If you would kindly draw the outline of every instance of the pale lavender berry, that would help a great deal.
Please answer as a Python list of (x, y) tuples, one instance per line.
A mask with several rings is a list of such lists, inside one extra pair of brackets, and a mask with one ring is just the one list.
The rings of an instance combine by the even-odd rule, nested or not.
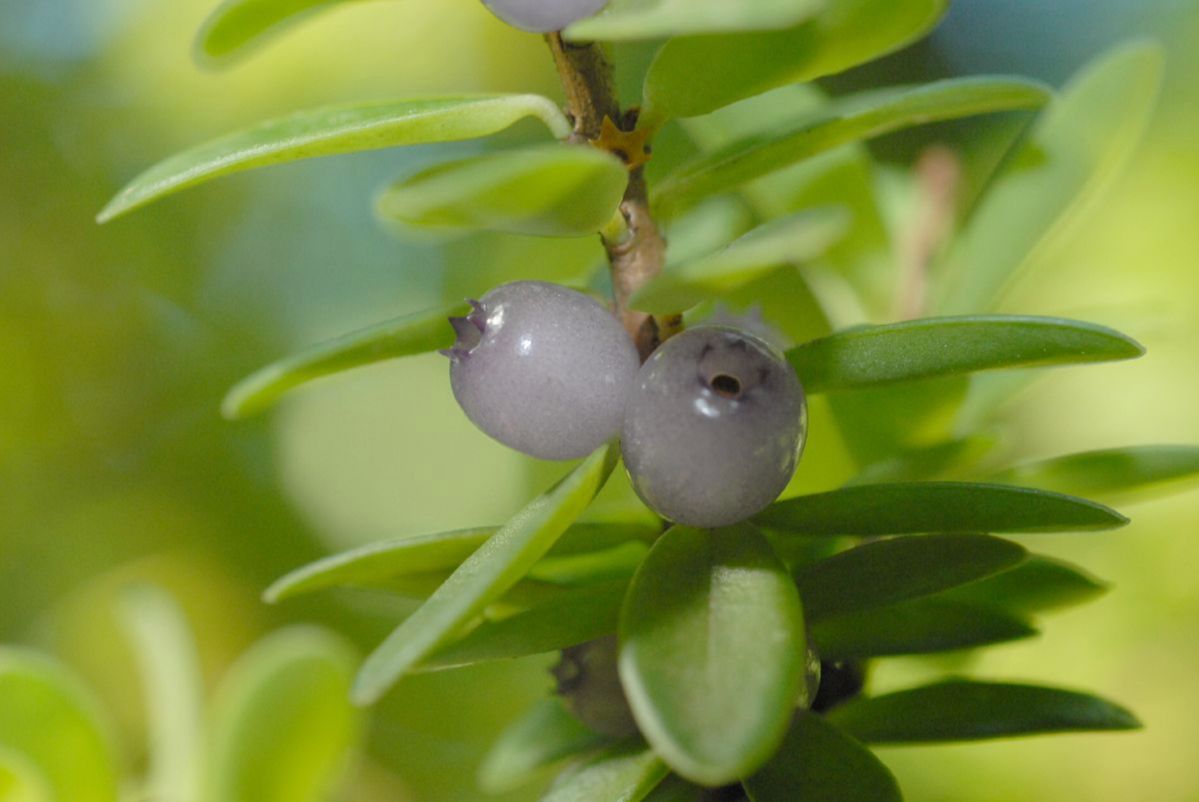
[(640, 364), (635, 346), (618, 320), (598, 302), (581, 293), (547, 282), (519, 281), (497, 287), (472, 304), (473, 310), (464, 318), (450, 318), (458, 336), (455, 346), (444, 352), (451, 360), (451, 384), (456, 399), (472, 422), (491, 437), (523, 453), (551, 461), (584, 457), (617, 434), (624, 405)]
[(484, 5), (496, 16), (514, 27), (530, 32), (545, 33), (561, 30), (572, 23), (598, 13), (610, 0), (483, 0)]
[(622, 434), (623, 458), (635, 490), (646, 504), (664, 517), (677, 523), (706, 528), (728, 525), (751, 517), (775, 500), (793, 476), (806, 437), (806, 399), (793, 369), (781, 354), (757, 337), (727, 326), (699, 326), (677, 335), (658, 348), (641, 368), (626, 406)]

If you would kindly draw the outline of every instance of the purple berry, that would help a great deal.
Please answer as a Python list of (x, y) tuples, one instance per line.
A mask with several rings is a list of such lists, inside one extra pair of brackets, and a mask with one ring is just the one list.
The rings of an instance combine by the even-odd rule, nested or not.
[(707, 528), (728, 525), (749, 518), (775, 500), (792, 477), (806, 436), (806, 397), (792, 368), (779, 353), (759, 338), (726, 326), (699, 326), (679, 334), (657, 349), (641, 368), (625, 409), (622, 439), (624, 461), (636, 491), (645, 503), (667, 519), (683, 524)]
[(493, 14), (514, 27), (534, 33), (546, 33), (560, 30), (579, 20), (596, 14), (607, 4), (608, 0), (483, 0), (484, 4)]
[(623, 407), (637, 373), (640, 359), (632, 342), (617, 319), (595, 300), (581, 293), (547, 282), (519, 281), (497, 287), (472, 304), (475, 309), (465, 317), (450, 319), (459, 337), (454, 347), (445, 352), (451, 359), (451, 384), (455, 397), (472, 422), (491, 437), (519, 451), (541, 459), (564, 460), (586, 456), (615, 435), (620, 427)]

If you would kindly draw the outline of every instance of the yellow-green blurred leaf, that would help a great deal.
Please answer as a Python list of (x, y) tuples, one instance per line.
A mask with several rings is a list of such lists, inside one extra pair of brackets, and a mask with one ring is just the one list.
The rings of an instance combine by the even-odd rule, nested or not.
[(1095, 496), (1122, 495), (1171, 482), (1180, 490), (1194, 486), (1181, 480), (1199, 478), (1199, 446), (1179, 445), (1152, 445), (1098, 450), (1063, 456), (1015, 466), (988, 477), (989, 481), (1035, 487), (1054, 491)]
[(289, 27), (310, 16), (353, 0), (225, 0), (203, 23), (195, 44), (196, 52), (201, 60), (219, 64), (227, 62), (253, 49)]
[(480, 788), (489, 793), (501, 793), (513, 790), (531, 780), (538, 771), (574, 754), (602, 746), (608, 739), (587, 728), (569, 713), (558, 698), (547, 698), (539, 701), (527, 712), (506, 728), (495, 742), (480, 766), (478, 776)]
[(602, 14), (573, 23), (564, 32), (564, 37), (573, 41), (616, 40), (637, 40), (721, 32), (766, 30), (789, 27), (809, 18), (823, 8), (826, 0), (755, 0), (751, 2), (731, 2), (727, 0), (612, 0)]
[(541, 798), (541, 802), (641, 802), (668, 774), (668, 768), (653, 751), (640, 744), (623, 744), (609, 749), (594, 759), (566, 771), (556, 780), (550, 790)]

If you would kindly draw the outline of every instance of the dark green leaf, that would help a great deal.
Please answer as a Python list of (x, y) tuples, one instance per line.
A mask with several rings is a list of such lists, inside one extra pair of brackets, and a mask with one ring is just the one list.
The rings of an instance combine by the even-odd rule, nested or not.
[(266, 122), (208, 142), (164, 160), (136, 177), (102, 210), (97, 219), (101, 223), (177, 191), (228, 174), (260, 167), (315, 157), (409, 145), (470, 139), (494, 134), (527, 117), (538, 117), (557, 138), (565, 138), (571, 131), (570, 123), (552, 101), (537, 95), (509, 94), (449, 97), (380, 102), (308, 110)]
[(848, 143), (875, 137), (908, 127), (992, 112), (1041, 107), (1050, 97), (1048, 90), (1038, 83), (1005, 77), (970, 77), (944, 80), (916, 86), (876, 90), (845, 98), (782, 130), (746, 137), (705, 155), (670, 175), (655, 191), (655, 203), (666, 209), (725, 191)]
[(603, 41), (653, 39), (695, 34), (776, 29), (795, 25), (812, 16), (825, 5), (825, 0), (756, 0), (752, 2), (730, 2), (726, 0), (612, 0), (603, 13), (572, 24), (564, 33), (565, 38), (574, 41)]
[(958, 314), (993, 308), (1011, 279), (1040, 253), (1057, 233), (1067, 229), (1069, 221), (1113, 178), (1141, 138), (1153, 111), (1163, 73), (1163, 53), (1159, 45), (1142, 42), (1122, 47), (1096, 61), (1075, 78), (1050, 105), (1017, 152), (1006, 161), (948, 255), (949, 281), (937, 308), (944, 313)]
[(905, 743), (971, 740), (1056, 732), (1126, 730), (1141, 727), (1136, 718), (1124, 708), (1090, 695), (1059, 689), (1027, 685), (950, 680), (940, 683), (876, 697), (852, 700), (827, 714), (830, 721), (863, 741), (874, 743)]
[(243, 54), (301, 20), (332, 7), (346, 3), (351, 0), (225, 0), (205, 21), (197, 37), (196, 52), (201, 59), (218, 63), (226, 61)]
[(802, 678), (804, 646), (802, 613), (796, 588), (765, 538), (754, 528), (743, 525), (713, 531), (675, 526), (658, 540), (635, 576), (624, 605), (620, 625), (621, 649), (619, 663), (621, 680), (640, 729), (659, 755), (681, 776), (706, 785), (726, 784), (757, 769), (783, 739)]
[(780, 749), (762, 769), (744, 781), (744, 786), (752, 802), (902, 802), (902, 795), (895, 779), (887, 768), (865, 747), (818, 715), (806, 710), (800, 709)]
[(1036, 487), (1053, 491), (1100, 496), (1125, 494), (1159, 484), (1181, 479), (1199, 477), (1199, 446), (1179, 445), (1159, 445), (1109, 449), (1079, 453), (1014, 467), (991, 476), (990, 481)]
[(652, 123), (666, 118), (696, 116), (782, 85), (807, 81), (844, 70), (894, 50), (920, 37), (935, 24), (947, 7), (947, 0), (913, 0), (901, 3), (890, 0), (829, 0), (824, 10), (811, 19), (781, 31), (717, 35), (678, 38), (667, 43), (658, 54), (646, 75), (644, 91), (644, 117)]
[(447, 642), (490, 604), (519, 582), (533, 565), (550, 550), (553, 545), (585, 509), (604, 484), (614, 467), (619, 451), (613, 444), (606, 444), (591, 455), (552, 488), (531, 502), (466, 559), (424, 605), (398, 627), (366, 660), (355, 684), (354, 697), (360, 703), (373, 703), (396, 681)]
[(848, 390), (1004, 368), (1044, 366), (1132, 359), (1145, 353), (1142, 346), (1127, 336), (1098, 325), (1057, 318), (999, 315), (934, 318), (845, 330), (791, 349), (787, 354), (808, 393)]
[(825, 659), (850, 660), (874, 657), (937, 653), (984, 646), (1029, 637), (1038, 632), (1020, 617), (988, 606), (976, 606), (935, 597), (915, 599), (886, 607), (871, 609), (819, 621), (813, 624), (810, 634), (813, 647)]
[(707, 300), (717, 299), (784, 265), (807, 261), (817, 257), (845, 233), (850, 222), (843, 208), (833, 207), (807, 211), (771, 221), (751, 231), (717, 252), (671, 265), (635, 293), (629, 303), (632, 308), (657, 314), (680, 312)]
[(647, 544), (639, 540), (632, 540), (608, 549), (556, 556), (552, 553), (540, 561), (530, 570), (529, 577), (536, 580), (563, 585), (591, 584), (608, 580), (630, 578), (642, 561), (649, 548)]
[(552, 237), (577, 237), (594, 235), (613, 219), (628, 183), (628, 170), (620, 160), (601, 149), (588, 146), (558, 144), (510, 151), (495, 152), (463, 160), (441, 164), (393, 184), (381, 194), (376, 203), (376, 213), (386, 221), (423, 228), (457, 230), (476, 229)]
[(981, 606), (987, 606), (1018, 615), (1032, 615), (1089, 601), (1106, 592), (1108, 586), (1079, 569), (1062, 562), (1038, 555), (1031, 555), (1025, 562), (1008, 570), (941, 594), (941, 598)]
[(572, 755), (601, 746), (607, 739), (587, 728), (571, 715), (557, 698), (547, 698), (539, 701), (525, 714), (508, 726), (500, 735), (484, 759), (479, 769), (478, 779), (481, 789), (488, 793), (499, 794), (518, 788), (535, 777), (538, 771)]
[(566, 770), (554, 783), (550, 790), (542, 797), (541, 802), (642, 802), (668, 774), (668, 769), (652, 750), (645, 748), (643, 744), (624, 744), (611, 748), (595, 758), (579, 766)]
[(1014, 543), (986, 535), (957, 535), (949, 534), (915, 538), (897, 538), (871, 542), (842, 552), (832, 557), (801, 568), (795, 577), (807, 619), (811, 622), (939, 592), (994, 574), (1019, 563), (1026, 555), (1025, 549)]
[(1068, 531), (1113, 528), (1127, 524), (1127, 519), (1110, 508), (1082, 499), (1041, 490), (977, 483), (931, 482), (850, 486), (824, 493), (800, 496), (777, 502), (754, 519), (760, 524), (776, 530), (812, 535), (874, 535), (939, 533)]

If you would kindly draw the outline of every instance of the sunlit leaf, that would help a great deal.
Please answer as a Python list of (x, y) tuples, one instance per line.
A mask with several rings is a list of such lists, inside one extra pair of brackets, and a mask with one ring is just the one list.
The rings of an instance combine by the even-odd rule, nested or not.
[(28, 766), (27, 773), (36, 772), (52, 790), (54, 799), (76, 802), (115, 802), (118, 798), (118, 780), (110, 728), (95, 701), (79, 680), (58, 663), (35, 653), (10, 647), (0, 647), (0, 750), (18, 755)]
[(376, 213), (386, 221), (421, 228), (445, 230), (474, 229), (553, 237), (576, 237), (593, 235), (610, 222), (620, 203), (629, 179), (626, 166), (614, 156), (595, 147), (561, 144), (496, 152), (435, 166), (389, 186), (376, 201)]
[(744, 780), (743, 784), (752, 802), (891, 802), (902, 802), (902, 797), (897, 782), (888, 769), (865, 747), (818, 715), (802, 709), (797, 711), (795, 719), (780, 749), (762, 769)]
[(1030, 81), (1004, 77), (969, 77), (944, 80), (921, 85), (876, 90), (838, 100), (805, 119), (788, 125), (784, 129), (737, 140), (680, 168), (659, 185), (654, 195), (655, 203), (667, 208), (733, 188), (850, 142), (868, 139), (911, 126), (993, 112), (1041, 107), (1051, 96), (1044, 86)]
[(679, 38), (666, 43), (647, 72), (644, 91), (645, 115), (650, 120), (701, 115), (741, 99), (787, 84), (798, 83), (839, 72), (892, 51), (922, 36), (940, 17), (948, 5), (947, 0), (914, 0), (900, 3), (893, 0), (828, 0), (825, 9), (805, 22), (780, 31), (716, 35)]
[(566, 710), (559, 698), (547, 698), (539, 701), (526, 713), (506, 728), (493, 745), (479, 768), (478, 778), (481, 789), (489, 793), (498, 794), (515, 789), (534, 778), (539, 771), (569, 756), (601, 746), (607, 739), (585, 727)]
[(795, 576), (807, 620), (811, 622), (943, 591), (999, 572), (1020, 562), (1026, 555), (1024, 548), (1012, 542), (989, 536), (947, 534), (916, 538), (897, 538), (866, 543), (800, 569)]
[(623, 744), (612, 748), (588, 762), (564, 772), (542, 798), (540, 802), (642, 802), (668, 774), (668, 769), (659, 757), (641, 744)]
[(621, 616), (619, 669), (622, 683), (639, 728), (660, 756), (681, 776), (706, 785), (726, 784), (757, 769), (770, 756), (785, 734), (803, 673), (804, 635), (801, 608), (794, 584), (763, 535), (743, 524), (714, 531), (675, 526), (658, 540), (633, 579)]
[(804, 344), (787, 352), (808, 393), (847, 390), (1003, 368), (1034, 367), (1131, 359), (1144, 354), (1144, 348), (1127, 336), (1099, 325), (1048, 317), (995, 315), (922, 319), (892, 324), (853, 328)]
[(362, 740), (361, 713), (350, 705), (348, 697), (357, 658), (349, 646), (318, 628), (295, 627), (275, 632), (252, 647), (232, 667), (219, 688), (213, 715), (212, 792), (209, 797), (224, 802), (322, 802), (330, 797), (348, 765), (351, 750)]
[(564, 31), (564, 37), (573, 41), (634, 40), (723, 32), (765, 30), (789, 27), (809, 18), (826, 5), (825, 0), (756, 0), (752, 2), (730, 2), (726, 0), (612, 0), (603, 13), (574, 23)]
[[(271, 603), (324, 588), (346, 585), (372, 585), (404, 575), (418, 575), (456, 568), (498, 531), (498, 527), (482, 527), (449, 532), (401, 537), (369, 544), (328, 557), (295, 570), (275, 582), (263, 595)], [(549, 551), (547, 559), (591, 553), (633, 541), (652, 538), (657, 532), (637, 525), (577, 523), (569, 527)], [(559, 566), (550, 564), (549, 571)]]
[(148, 715), (149, 747), (149, 765), (145, 783), (147, 796), (167, 802), (202, 802), (204, 789), (201, 759), (205, 748), (203, 682), (193, 636), (182, 611), (168, 593), (158, 587), (139, 585), (127, 589), (121, 597), (121, 614), (138, 662)]
[(850, 486), (823, 493), (800, 496), (777, 502), (755, 518), (758, 523), (776, 530), (808, 535), (868, 535), (980, 532), (1019, 532), (1064, 531), (1114, 528), (1126, 524), (1128, 519), (1111, 509), (1084, 499), (1034, 489), (977, 483), (929, 482)]
[(504, 94), (416, 99), (319, 108), (268, 121), (211, 141), (165, 159), (135, 178), (101, 211), (97, 219), (101, 223), (174, 192), (231, 173), (308, 158), (409, 145), (470, 139), (494, 134), (529, 116), (542, 120), (553, 135), (563, 139), (571, 133), (570, 123), (552, 101), (538, 95)]
[(927, 654), (985, 646), (1033, 636), (1038, 632), (1019, 616), (988, 606), (968, 604), (938, 597), (914, 599), (889, 606), (860, 611), (817, 621), (812, 626), (810, 635), (813, 647), (824, 658), (834, 660), (851, 660), (887, 656)]
[(1105, 584), (1074, 566), (1039, 555), (1031, 555), (1026, 561), (1008, 570), (943, 593), (941, 598), (982, 606), (988, 606), (1018, 615), (1031, 615), (1083, 603), (1102, 595), (1108, 589)]
[(448, 641), (490, 604), (518, 582), (553, 545), (586, 508), (611, 473), (619, 452), (611, 443), (596, 451), (553, 487), (532, 501), (467, 558), (421, 608), (408, 618), (368, 657), (355, 683), (354, 696), (359, 703), (370, 703), (377, 700), (392, 684)]
[(771, 221), (751, 231), (717, 252), (668, 266), (661, 274), (638, 290), (630, 300), (630, 307), (657, 314), (683, 311), (703, 301), (716, 299), (784, 265), (806, 261), (817, 257), (846, 232), (850, 220), (844, 209), (833, 207), (804, 212)]
[(1052, 688), (1027, 685), (951, 680), (876, 697), (851, 700), (828, 713), (829, 720), (861, 740), (872, 743), (900, 743), (972, 740), (1042, 733), (1136, 729), (1141, 725), (1130, 712), (1114, 704), (1087, 694)]
[(18, 752), (0, 748), (0, 802), (55, 802), (54, 791), (34, 764)]
[(1017, 152), (1009, 158), (972, 214), (964, 230), (947, 257), (948, 282), (936, 308), (943, 313), (955, 314), (993, 309), (1011, 279), (1018, 275), (1022, 266), (1032, 261), (1117, 173), (1142, 136), (1154, 108), (1163, 72), (1163, 54), (1159, 45), (1143, 42), (1124, 46), (1094, 62), (1066, 86), (1059, 97), (1051, 103)]
[(347, 3), (352, 0), (225, 0), (204, 22), (196, 40), (196, 52), (203, 60), (222, 63), (255, 48), (287, 28), (308, 17), (333, 7)]
[(989, 481), (1035, 487), (1060, 492), (1083, 494), (1091, 496), (1122, 495), (1157, 485), (1182, 479), (1199, 477), (1199, 446), (1181, 445), (1150, 445), (1083, 452), (1016, 466), (989, 477)]

